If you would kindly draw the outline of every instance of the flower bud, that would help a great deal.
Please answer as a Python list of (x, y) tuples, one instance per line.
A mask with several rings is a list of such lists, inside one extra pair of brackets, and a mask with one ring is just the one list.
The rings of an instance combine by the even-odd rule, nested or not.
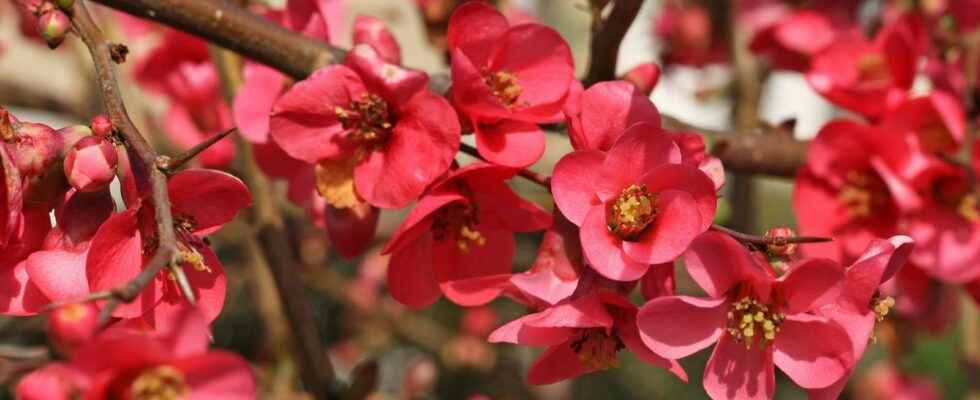
[(98, 329), (98, 309), (93, 303), (75, 303), (60, 307), (51, 312), (48, 322), (48, 333), (52, 340), (64, 351), (69, 353), (74, 349), (92, 339)]
[(70, 28), (70, 21), (68, 17), (63, 11), (57, 10), (54, 10), (43, 13), (40, 17), (38, 23), (39, 33), (51, 49), (58, 47), (65, 39)]
[(796, 237), (796, 232), (790, 228), (786, 227), (776, 227), (768, 230), (764, 236), (768, 239), (772, 239), (772, 243), (768, 245), (768, 251), (770, 255), (782, 257), (790, 256), (794, 254), (797, 246), (795, 243), (787, 243), (785, 239)]
[(27, 122), (20, 122), (14, 125), (13, 135), (4, 138), (4, 144), (13, 159), (20, 173), (25, 176), (39, 176), (44, 174), (46, 170), (56, 162), (60, 156), (64, 143), (60, 134), (52, 128), (43, 124)]
[(65, 127), (58, 130), (57, 133), (61, 136), (63, 144), (61, 155), (62, 157), (66, 156), (68, 151), (80, 140), (85, 137), (93, 136), (93, 131), (89, 126), (81, 125), (74, 125)]
[(659, 66), (653, 63), (645, 63), (635, 67), (626, 73), (622, 78), (636, 86), (638, 90), (647, 95), (649, 95), (655, 87), (661, 74), (661, 70)]
[(105, 188), (114, 178), (118, 161), (117, 154), (112, 144), (102, 138), (91, 136), (80, 139), (69, 151), (64, 160), (64, 173), (72, 187), (83, 192), (93, 192)]
[(90, 124), (92, 132), (97, 136), (102, 137), (106, 137), (112, 133), (113, 126), (111, 122), (105, 114), (101, 114), (96, 116), (91, 119)]

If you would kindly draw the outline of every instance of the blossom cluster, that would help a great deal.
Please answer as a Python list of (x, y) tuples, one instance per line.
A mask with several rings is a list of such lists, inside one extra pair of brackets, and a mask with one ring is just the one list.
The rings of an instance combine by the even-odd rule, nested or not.
[[(249, 365), (238, 355), (208, 350), (209, 326), (223, 310), (229, 280), (208, 238), (252, 204), (248, 185), (233, 175), (235, 158), (247, 152), (266, 176), (285, 183), (285, 196), (326, 232), (331, 245), (346, 259), (364, 255), (374, 239), (382, 210), (409, 209), (383, 247), (385, 286), (391, 297), (411, 309), (424, 309), (443, 298), (462, 307), (481, 307), (505, 297), (529, 312), (494, 329), (473, 329), (489, 341), (544, 348), (527, 373), (528, 384), (548, 384), (615, 367), (622, 351), (688, 381), (681, 359), (715, 345), (703, 372), (702, 387), (712, 399), (773, 398), (776, 366), (814, 399), (839, 397), (881, 323), (894, 307), (907, 316), (923, 315), (924, 278), (980, 287), (980, 195), (976, 188), (980, 155), (963, 163), (954, 154), (967, 152), (967, 114), (959, 100), (965, 88), (943, 73), (949, 62), (930, 40), (929, 31), (943, 29), (933, 15), (889, 9), (874, 37), (866, 38), (849, 5), (792, 7), (769, 1), (736, 16), (754, 29), (750, 48), (775, 68), (800, 72), (819, 95), (854, 114), (827, 123), (810, 144), (792, 199), (802, 235), (833, 238), (832, 242), (797, 244), (790, 229), (774, 229), (756, 241), (714, 225), (727, 179), (722, 161), (711, 154), (699, 132), (667, 130), (649, 96), (661, 74), (658, 66), (644, 63), (619, 79), (582, 86), (569, 46), (557, 30), (528, 18), (514, 19), (485, 2), (468, 0), (449, 13), (444, 39), (449, 62), (449, 88), (437, 86), (426, 72), (403, 66), (400, 46), (379, 18), (357, 17), (345, 58), (296, 81), (269, 67), (247, 59), (241, 69), (242, 85), (226, 103), (215, 52), (194, 36), (128, 19), (121, 24), (133, 37), (154, 36), (160, 41), (136, 61), (133, 76), (142, 89), (166, 101), (160, 125), (177, 148), (185, 150), (235, 125), (243, 146), (221, 139), (199, 154), (197, 167), (166, 173), (175, 244), (173, 260), (130, 301), (107, 309), (105, 300), (144, 271), (161, 243), (149, 173), (106, 116), (60, 129), (20, 120), (0, 108), (0, 212), (0, 313), (24, 317), (50, 311), (49, 336), (66, 361), (49, 364), (22, 379), (17, 390), (20, 398), (253, 398), (257, 391)], [(669, 46), (663, 62), (701, 67), (731, 58), (704, 8), (669, 3), (653, 29)], [(337, 11), (321, 0), (288, 0), (283, 9), (256, 6), (251, 11), (308, 39), (336, 45)], [(53, 18), (67, 17), (72, 2), (36, 1), (21, 5), (49, 45), (57, 46), (67, 32), (54, 32)], [(546, 130), (561, 124), (573, 151), (562, 156), (547, 178), (528, 170), (546, 154)], [(536, 259), (528, 269), (513, 270), (518, 236), (541, 231)], [(521, 196), (508, 181), (525, 176), (551, 191), (551, 210)], [(932, 76), (934, 87), (925, 94), (911, 90), (919, 72)], [(678, 277), (690, 277), (698, 294), (676, 289)], [(108, 328), (96, 320), (101, 311), (110, 311)], [(121, 189), (115, 199), (109, 189), (114, 179)]]

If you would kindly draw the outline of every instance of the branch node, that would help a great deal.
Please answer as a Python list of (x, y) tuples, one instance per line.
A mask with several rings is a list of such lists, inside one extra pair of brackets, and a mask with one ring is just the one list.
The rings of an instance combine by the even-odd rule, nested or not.
[(116, 43), (108, 43), (111, 58), (115, 64), (121, 64), (125, 62), (129, 51), (128, 47), (122, 44)]

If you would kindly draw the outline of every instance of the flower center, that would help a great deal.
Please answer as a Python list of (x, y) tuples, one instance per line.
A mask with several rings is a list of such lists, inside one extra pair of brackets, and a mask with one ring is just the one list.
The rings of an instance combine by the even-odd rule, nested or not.
[(753, 342), (758, 342), (760, 348), (764, 348), (768, 343), (774, 340), (776, 334), (785, 318), (784, 314), (775, 312), (767, 305), (759, 302), (749, 297), (745, 297), (733, 303), (727, 315), (726, 331), (736, 340), (745, 344), (747, 348), (751, 348)]
[(861, 56), (857, 61), (857, 67), (860, 81), (869, 85), (877, 87), (881, 86), (885, 86), (889, 84), (891, 80), (891, 75), (885, 58), (880, 53), (868, 53)]
[(876, 176), (852, 170), (846, 174), (846, 183), (840, 190), (837, 197), (838, 201), (847, 207), (849, 215), (853, 218), (859, 218), (870, 217), (873, 210), (883, 207), (887, 204), (888, 196), (887, 189), (882, 181)]
[(570, 344), (571, 348), (575, 351), (582, 365), (591, 370), (603, 370), (617, 366), (618, 362), (617, 352), (625, 347), (620, 339), (614, 333), (607, 333), (605, 329), (601, 328), (581, 329), (577, 336)]
[(340, 107), (335, 107), (334, 112), (344, 129), (353, 131), (346, 137), (349, 141), (365, 150), (373, 150), (383, 145), (392, 132), (394, 126), (387, 103), (379, 96), (365, 92), (359, 100), (352, 101), (347, 109)]
[(522, 93), (522, 89), (518, 82), (517, 76), (509, 72), (503, 71), (491, 72), (487, 71), (483, 71), (484, 80), (486, 85), (490, 88), (493, 94), (497, 97), (500, 102), (509, 107), (514, 106)]
[(184, 380), (183, 373), (173, 367), (166, 365), (162, 365), (157, 367), (145, 370), (135, 379), (131, 385), (131, 391), (132, 399), (137, 400), (174, 400), (186, 397), (190, 391)]
[(954, 208), (959, 216), (971, 222), (976, 222), (980, 221), (980, 193), (970, 187), (966, 179), (945, 179), (937, 182), (936, 187), (936, 192), (939, 199), (948, 206)]
[(486, 244), (486, 239), (477, 228), (478, 224), (478, 213), (475, 205), (458, 203), (452, 203), (438, 211), (434, 218), (432, 229), (435, 240), (440, 241), (451, 239), (455, 241), (459, 249), (465, 253), (468, 253), (474, 245), (478, 246), (482, 246)]
[(607, 227), (610, 232), (624, 240), (629, 240), (637, 238), (653, 220), (656, 215), (655, 203), (657, 198), (656, 193), (649, 192), (644, 185), (631, 185), (622, 191), (621, 195), (606, 205), (607, 221)]
[(876, 321), (882, 322), (896, 303), (893, 297), (888, 296), (884, 298), (875, 299), (873, 302), (872, 308), (876, 316)]

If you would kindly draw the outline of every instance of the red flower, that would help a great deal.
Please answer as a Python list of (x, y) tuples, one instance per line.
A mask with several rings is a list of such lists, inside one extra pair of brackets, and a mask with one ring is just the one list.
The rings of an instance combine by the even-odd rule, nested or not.
[[(134, 69), (136, 80), (147, 90), (167, 97), (170, 102), (162, 123), (170, 138), (182, 149), (188, 149), (209, 137), (230, 127), (232, 123), (230, 111), (222, 98), (220, 80), (205, 42), (188, 34), (173, 30), (167, 30), (161, 39), (161, 43), (139, 61)], [(231, 140), (223, 139), (200, 154), (199, 159), (204, 167), (219, 168), (227, 167), (234, 158), (235, 150)]]
[[(173, 175), (167, 184), (174, 218), (174, 227), (177, 237), (177, 258), (197, 298), (197, 307), (210, 322), (220, 313), (224, 303), (226, 283), (222, 265), (203, 238), (234, 218), (238, 211), (250, 204), (251, 198), (245, 185), (238, 179), (228, 174), (212, 170), (186, 170)], [(86, 260), (86, 274), (92, 291), (108, 290), (126, 283), (140, 273), (146, 260), (153, 254), (159, 240), (156, 233), (152, 207), (137, 199), (127, 210), (113, 215), (101, 225), (93, 238)], [(181, 308), (184, 302), (176, 283), (165, 268), (133, 303), (119, 305), (112, 316), (123, 318), (143, 317), (154, 326)]]
[(369, 46), (359, 45), (350, 52), (344, 65), (328, 66), (317, 71), (305, 80), (297, 83), (276, 102), (270, 123), (272, 139), (290, 156), (318, 166), (317, 187), (331, 205), (342, 209), (360, 201), (358, 197), (375, 206), (386, 208), (400, 208), (417, 199), (424, 189), (448, 169), (458, 148), (460, 129), (457, 117), (446, 100), (426, 89), (428, 78), (424, 73), (405, 69), (386, 62)]
[(618, 351), (627, 349), (643, 361), (666, 369), (686, 382), (687, 376), (683, 369), (675, 360), (667, 359), (651, 352), (641, 341), (636, 322), (637, 307), (621, 295), (606, 291), (597, 291), (548, 307), (542, 311), (524, 316), (495, 330), (489, 337), (490, 342), (505, 342), (547, 348), (529, 369), (527, 382), (534, 385), (548, 384), (613, 367), (618, 363)]
[(873, 239), (894, 234), (903, 211), (919, 206), (919, 198), (909, 186), (896, 177), (886, 161), (904, 158), (893, 146), (883, 145), (879, 140), (889, 134), (877, 128), (850, 121), (838, 120), (825, 125), (810, 145), (804, 166), (797, 175), (792, 201), (802, 235), (834, 237), (835, 242), (807, 245), (804, 249), (807, 255), (825, 257), (847, 263), (857, 258)]
[(419, 308), (432, 304), (443, 294), (456, 303), (464, 305), (481, 305), (493, 299), (500, 291), (481, 291), (473, 292), (457, 290), (452, 286), (452, 282), (481, 277), (505, 274), (511, 270), (515, 247), (513, 233), (540, 230), (552, 224), (550, 216), (536, 205), (519, 197), (503, 182), (515, 174), (514, 169), (478, 163), (456, 170), (435, 184), (405, 219), (383, 250), (384, 254), (391, 254), (388, 272), (388, 288), (394, 298), (410, 307)]
[[(894, 298), (881, 296), (878, 291), (881, 285), (892, 278), (904, 266), (913, 246), (913, 240), (904, 236), (895, 236), (885, 240), (875, 240), (855, 263), (846, 269), (843, 287), (840, 297), (835, 302), (825, 305), (818, 310), (819, 314), (843, 327), (850, 338), (855, 363), (860, 360), (872, 336), (876, 321), (882, 321), (895, 304)], [(824, 399), (836, 399), (843, 390), (850, 376), (850, 372), (833, 384), (825, 388), (810, 391), (811, 398)]]
[[(880, 293), (891, 296), (896, 300), (894, 310), (906, 325), (933, 335), (939, 335), (955, 324), (960, 315), (960, 294), (956, 286), (946, 284), (929, 275), (922, 268), (910, 263), (897, 273), (895, 277), (884, 284)], [(962, 285), (970, 293), (970, 283)]]
[(208, 352), (209, 332), (203, 317), (189, 308), (181, 308), (168, 325), (174, 327), (156, 335), (122, 329), (109, 330), (75, 352), (69, 364), (52, 364), (25, 377), (18, 386), (18, 395), (28, 399), (50, 399), (54, 395), (80, 394), (89, 399), (128, 398), (251, 399), (256, 396), (256, 382), (249, 365), (239, 355), (217, 350)]
[(569, 98), (564, 110), (568, 124), (569, 136), (573, 147), (577, 150), (593, 150), (608, 151), (625, 130), (636, 123), (645, 122), (655, 127), (659, 127), (661, 118), (658, 110), (648, 97), (633, 85), (625, 81), (607, 81), (597, 83), (580, 94)]
[(830, 20), (823, 14), (810, 10), (802, 9), (780, 18), (772, 24), (757, 32), (750, 43), (750, 48), (754, 52), (767, 56), (775, 68), (799, 71), (805, 71), (810, 66), (810, 58), (831, 44), (834, 40), (838, 33), (831, 24)]
[(679, 64), (700, 67), (714, 63), (726, 63), (729, 57), (727, 45), (722, 33), (712, 27), (711, 17), (708, 11), (704, 6), (675, 1), (671, 1), (666, 4), (655, 17), (653, 32), (666, 46), (664, 57), (664, 65)]
[(892, 157), (887, 160), (889, 164), (902, 179), (914, 186), (928, 185), (932, 179), (950, 169), (948, 164), (939, 157), (954, 153), (961, 147), (965, 137), (966, 123), (964, 113), (958, 99), (945, 92), (934, 91), (928, 95), (909, 99), (898, 105), (883, 116), (880, 125), (884, 133), (895, 139), (887, 144), (903, 150), (891, 153), (899, 157)]
[(851, 345), (846, 332), (838, 325), (808, 312), (833, 301), (839, 295), (844, 272), (838, 263), (822, 259), (811, 259), (796, 263), (784, 277), (776, 278), (771, 267), (759, 255), (750, 253), (731, 237), (717, 232), (708, 232), (697, 238), (685, 256), (685, 264), (690, 275), (710, 297), (706, 299), (686, 296), (657, 297), (641, 307), (637, 319), (641, 339), (655, 353), (667, 358), (683, 358), (718, 342), (705, 369), (703, 386), (713, 399), (740, 398), (771, 399), (775, 388), (774, 366), (778, 366), (798, 385), (808, 389), (827, 387), (843, 377), (853, 362)]
[(900, 20), (883, 28), (872, 42), (854, 34), (839, 35), (835, 41), (813, 57), (806, 75), (808, 81), (815, 90), (832, 102), (847, 109), (872, 117), (879, 116), (904, 99), (913, 82), (918, 54), (917, 39), (912, 27)]
[(671, 261), (682, 253), (696, 236), (706, 231), (713, 221), (716, 204), (715, 186), (708, 176), (696, 168), (683, 164), (681, 151), (671, 137), (654, 125), (643, 123), (632, 126), (616, 141), (607, 154), (596, 150), (580, 150), (567, 155), (556, 165), (552, 185), (556, 205), (568, 219), (581, 228), (580, 236), (585, 256), (591, 266), (608, 278), (623, 281), (635, 280), (644, 275), (649, 265)]
[(458, 7), (451, 16), (448, 31), (449, 50), (452, 56), (452, 98), (455, 105), (475, 130), (477, 147), (481, 155), (490, 162), (513, 167), (524, 167), (532, 164), (541, 157), (545, 146), (545, 136), (536, 123), (557, 122), (561, 120), (561, 110), (574, 78), (574, 67), (569, 46), (555, 30), (540, 24), (528, 23), (511, 26), (503, 14), (485, 3), (472, 1)]

